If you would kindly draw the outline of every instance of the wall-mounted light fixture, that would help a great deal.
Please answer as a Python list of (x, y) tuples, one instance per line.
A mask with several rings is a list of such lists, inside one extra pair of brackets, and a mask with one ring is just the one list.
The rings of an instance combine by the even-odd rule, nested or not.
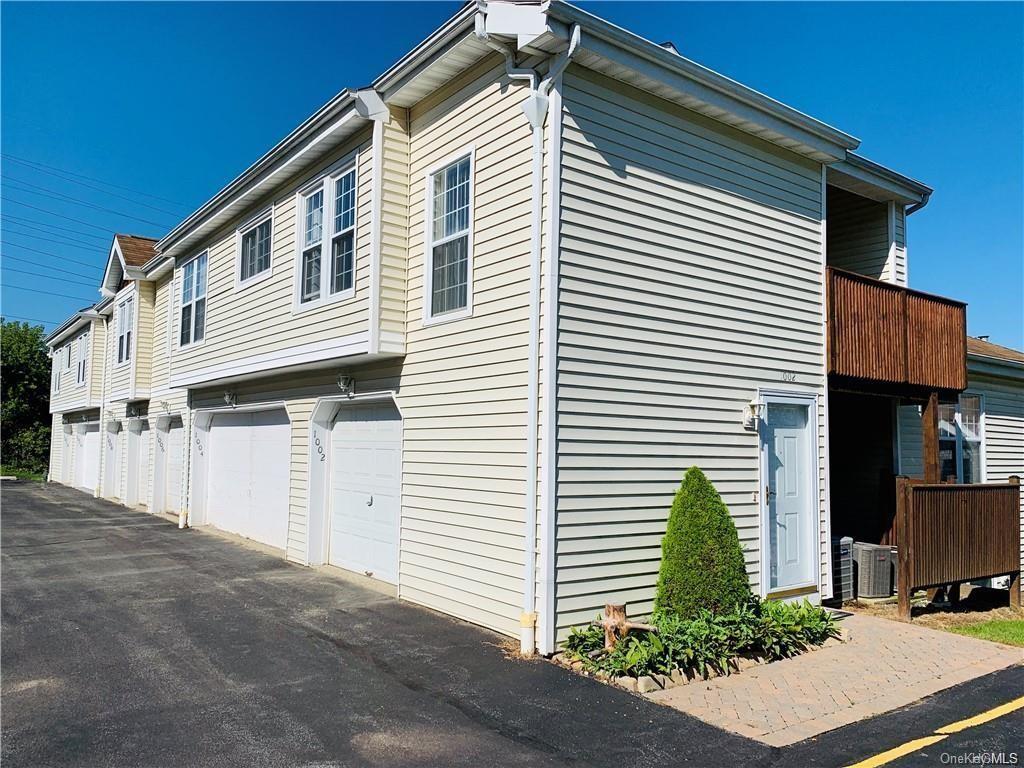
[(225, 391), (223, 397), (225, 404), (232, 408), (236, 406), (237, 399), (235, 393), (231, 391)]
[(353, 377), (343, 374), (339, 374), (337, 381), (338, 388), (346, 395), (351, 396), (354, 394), (354, 381)]
[(760, 416), (761, 404), (756, 400), (752, 400), (743, 407), (742, 422), (744, 428), (750, 430), (757, 429), (757, 423)]

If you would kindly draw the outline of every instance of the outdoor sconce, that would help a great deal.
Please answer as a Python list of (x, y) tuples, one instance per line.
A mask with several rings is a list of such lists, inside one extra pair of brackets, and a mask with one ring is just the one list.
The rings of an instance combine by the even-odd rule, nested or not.
[(234, 408), (237, 402), (235, 393), (231, 391), (225, 391), (223, 398), (225, 402), (229, 407)]
[(351, 396), (354, 394), (354, 382), (353, 377), (342, 374), (338, 376), (337, 381), (338, 388), (346, 395)]
[(743, 410), (742, 423), (744, 428), (750, 430), (756, 429), (760, 413), (761, 404), (757, 400), (752, 400), (744, 406)]

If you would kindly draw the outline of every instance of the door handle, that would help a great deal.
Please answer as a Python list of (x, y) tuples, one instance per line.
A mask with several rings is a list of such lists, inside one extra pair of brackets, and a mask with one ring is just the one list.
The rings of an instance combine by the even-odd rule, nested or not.
[(766, 485), (765, 490), (765, 494), (767, 498), (772, 498), (776, 496), (776, 492), (772, 491), (769, 486)]

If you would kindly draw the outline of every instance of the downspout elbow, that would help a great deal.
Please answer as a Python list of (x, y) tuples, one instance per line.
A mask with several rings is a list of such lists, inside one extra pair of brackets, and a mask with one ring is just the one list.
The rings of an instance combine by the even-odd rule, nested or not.
[(920, 210), (926, 206), (930, 200), (932, 192), (926, 192), (923, 196), (920, 202), (912, 205), (905, 210), (905, 216), (908, 216)]

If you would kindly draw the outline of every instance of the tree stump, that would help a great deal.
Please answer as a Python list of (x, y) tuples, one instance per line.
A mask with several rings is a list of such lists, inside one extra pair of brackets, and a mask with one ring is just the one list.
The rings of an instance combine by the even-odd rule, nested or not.
[(604, 609), (604, 619), (602, 623), (605, 631), (605, 649), (609, 651), (613, 649), (620, 638), (625, 636), (627, 629), (626, 608), (626, 604), (615, 604), (607, 603)]

